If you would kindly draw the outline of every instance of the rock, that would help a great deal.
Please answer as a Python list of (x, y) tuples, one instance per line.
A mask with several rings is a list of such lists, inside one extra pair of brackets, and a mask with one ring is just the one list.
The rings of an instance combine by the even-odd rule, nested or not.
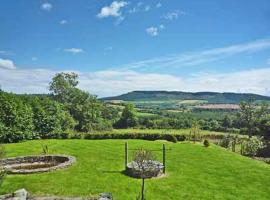
[(11, 199), (16, 200), (26, 200), (28, 195), (28, 193), (25, 189), (21, 189), (16, 191), (13, 193), (13, 198)]
[(113, 200), (112, 194), (110, 193), (101, 193), (99, 196), (98, 200)]

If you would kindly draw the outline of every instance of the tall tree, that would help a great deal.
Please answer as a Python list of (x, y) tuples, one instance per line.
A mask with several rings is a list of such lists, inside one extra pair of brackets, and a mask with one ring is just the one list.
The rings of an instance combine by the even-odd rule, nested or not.
[(98, 100), (96, 96), (92, 95), (85, 91), (80, 90), (77, 86), (79, 82), (78, 81), (78, 75), (74, 73), (59, 73), (55, 75), (50, 83), (50, 89), (55, 99), (64, 104), (69, 111), (72, 116), (77, 122), (76, 129), (79, 131), (87, 132), (96, 129), (102, 129), (102, 127), (111, 127), (111, 125), (103, 118), (102, 113), (104, 109), (104, 105)]
[(240, 111), (238, 117), (242, 124), (246, 129), (249, 137), (250, 138), (257, 132), (258, 128), (258, 124), (262, 117), (264, 117), (267, 113), (267, 107), (269, 107), (265, 104), (263, 104), (259, 106), (255, 105), (254, 101), (252, 100), (248, 100), (250, 101), (244, 101), (240, 103)]
[(125, 128), (134, 127), (138, 124), (138, 119), (136, 115), (136, 111), (134, 105), (132, 104), (126, 104), (124, 110), (123, 108), (122, 114), (120, 119), (117, 123), (117, 127), (121, 128)]

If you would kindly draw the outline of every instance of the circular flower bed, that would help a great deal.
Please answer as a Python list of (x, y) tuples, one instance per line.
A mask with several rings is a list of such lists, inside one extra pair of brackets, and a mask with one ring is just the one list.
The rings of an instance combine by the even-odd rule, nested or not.
[(147, 160), (149, 161), (145, 161), (140, 167), (137, 162), (133, 161), (129, 163), (128, 163), (126, 171), (127, 175), (128, 175), (135, 178), (147, 178), (158, 177), (162, 175), (163, 173), (163, 168), (164, 168), (163, 164), (157, 161)]
[(58, 155), (42, 155), (40, 156), (26, 156), (10, 158), (5, 159), (1, 160), (2, 163), (7, 173), (16, 174), (26, 174), (33, 173), (46, 172), (53, 171), (53, 170), (65, 168), (71, 165), (76, 161), (75, 157), (70, 156)]

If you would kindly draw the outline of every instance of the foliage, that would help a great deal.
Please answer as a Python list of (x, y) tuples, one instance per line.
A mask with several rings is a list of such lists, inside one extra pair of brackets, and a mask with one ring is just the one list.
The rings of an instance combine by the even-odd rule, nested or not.
[(209, 147), (210, 146), (210, 142), (206, 139), (203, 141), (203, 145), (206, 147)]
[(232, 138), (231, 135), (228, 134), (226, 135), (220, 140), (219, 139), (219, 144), (220, 146), (225, 148), (229, 148)]
[[(90, 131), (97, 130), (110, 129), (112, 126), (110, 122), (105, 120), (110, 119), (113, 115), (113, 111), (108, 109), (98, 100), (96, 96), (90, 94), (77, 88), (78, 83), (78, 75), (74, 73), (59, 73), (55, 75), (50, 83), (50, 90), (55, 100), (63, 104), (77, 123), (75, 127), (77, 131), (89, 132)], [(112, 116), (105, 117), (103, 116), (107, 114), (111, 114)]]
[(195, 144), (195, 141), (201, 141), (200, 127), (198, 123), (198, 122), (194, 122), (192, 126), (190, 131), (189, 140), (194, 142)]
[(263, 139), (259, 137), (254, 136), (246, 140), (242, 143), (242, 154), (244, 155), (251, 156), (255, 156), (260, 149), (264, 148), (265, 144), (264, 146)]
[(135, 108), (133, 104), (126, 104), (124, 110), (122, 112), (121, 118), (119, 120), (116, 124), (115, 126), (118, 128), (124, 128), (135, 127), (137, 125), (138, 121), (136, 114), (136, 112)]
[(177, 143), (178, 140), (176, 136), (170, 134), (166, 134), (166, 140), (174, 143)]
[(46, 145), (43, 144), (42, 147), (42, 154), (45, 155), (49, 154), (49, 150), (48, 145), (44, 144)]
[(250, 101), (240, 103), (240, 112), (238, 116), (238, 118), (242, 126), (242, 127), (246, 128), (246, 131), (249, 137), (250, 137), (257, 134), (259, 130), (259, 125), (258, 125), (261, 119), (267, 114), (268, 106), (269, 105), (263, 104), (259, 106), (259, 107), (254, 104), (252, 100), (248, 100)]

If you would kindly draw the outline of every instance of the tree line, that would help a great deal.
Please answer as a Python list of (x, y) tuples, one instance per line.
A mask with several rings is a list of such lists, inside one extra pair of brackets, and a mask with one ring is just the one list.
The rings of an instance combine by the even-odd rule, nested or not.
[(86, 92), (78, 88), (78, 75), (74, 73), (58, 73), (53, 78), (49, 84), (50, 93), (45, 95), (21, 95), (9, 93), (0, 90), (0, 142), (17, 142), (22, 140), (26, 140), (44, 138), (65, 138), (67, 132), (87, 132), (109, 130), (113, 128), (133, 128), (170, 129), (191, 128), (196, 120), (202, 129), (209, 130), (233, 132), (236, 130), (241, 130), (241, 132), (250, 136), (255, 135), (262, 135), (266, 137), (270, 137), (270, 117), (267, 105), (256, 106), (251, 102), (242, 102), (240, 105), (240, 111), (232, 116), (226, 115), (222, 120), (206, 119), (194, 119), (194, 117), (185, 115), (175, 115), (171, 114), (150, 116), (138, 116), (136, 109), (133, 104), (126, 104), (123, 110), (115, 108), (97, 99), (97, 97)]

